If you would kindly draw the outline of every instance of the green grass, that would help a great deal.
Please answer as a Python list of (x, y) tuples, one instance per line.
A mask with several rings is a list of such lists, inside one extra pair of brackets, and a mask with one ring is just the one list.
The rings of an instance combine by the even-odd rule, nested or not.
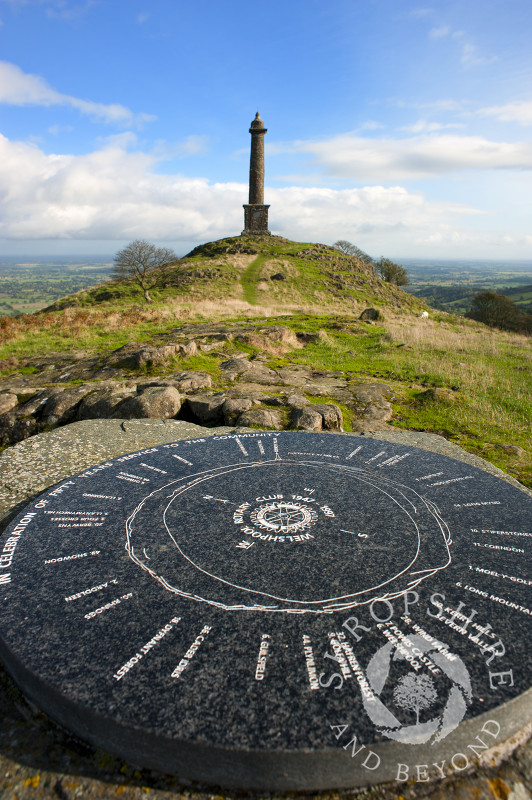
[(261, 254), (254, 259), (244, 272), (241, 278), (241, 282), (243, 290), (243, 299), (251, 305), (257, 305), (257, 281), (263, 265), (268, 258), (267, 255)]
[[(297, 363), (316, 370), (341, 371), (351, 385), (362, 382), (384, 382), (395, 392), (393, 426), (440, 433), (506, 470), (528, 485), (532, 483), (530, 425), (532, 414), (532, 371), (530, 338), (489, 329), (467, 320), (431, 310), (429, 320), (419, 320), (420, 307), (412, 297), (405, 302), (400, 291), (379, 283), (365, 273), (350, 272), (345, 266), (296, 255), (314, 245), (271, 238), (248, 243), (257, 249), (244, 272), (241, 261), (223, 263), (223, 250), (245, 242), (240, 236), (207, 245), (206, 249), (176, 266), (176, 271), (211, 266), (221, 269), (219, 279), (201, 280), (189, 287), (169, 286), (167, 292), (154, 292), (157, 301), (148, 306), (131, 284), (111, 284), (106, 289), (119, 291), (119, 297), (95, 305), (90, 294), (104, 291), (103, 286), (77, 296), (77, 307), (25, 318), (0, 319), (0, 330), (6, 334), (0, 357), (38, 358), (51, 353), (78, 350), (104, 353), (130, 342), (158, 343), (184, 320), (188, 326), (208, 320), (254, 321), (258, 326), (285, 325), (296, 332), (327, 331), (328, 341), (311, 342), (303, 348), (268, 356), (267, 365), (274, 368)], [(201, 353), (154, 370), (149, 374), (162, 374), (180, 369), (206, 372), (213, 377), (213, 389), (225, 388), (219, 363), (233, 354), (259, 352), (259, 347), (235, 341), (220, 344), (221, 353)], [(254, 309), (227, 311), (229, 297), (240, 299), (240, 290), (251, 307), (258, 302), (257, 281), (263, 273), (287, 272), (287, 281), (268, 281), (269, 297), (279, 301), (278, 313), (263, 319), (253, 319)], [(384, 319), (374, 326), (359, 321), (360, 307), (349, 313), (356, 297), (360, 303), (381, 308)], [(356, 415), (350, 402), (316, 396), (311, 402), (331, 402), (341, 407), (347, 431)], [(422, 392), (431, 387), (447, 389), (447, 395), (430, 398)], [(222, 297), (218, 308), (201, 305), (205, 297)], [(336, 301), (335, 280), (346, 280), (342, 297)], [(509, 444), (524, 448), (525, 456), (500, 449)], [(323, 311), (315, 316), (296, 309), (319, 306)], [(187, 303), (180, 305), (174, 301), (181, 291)]]

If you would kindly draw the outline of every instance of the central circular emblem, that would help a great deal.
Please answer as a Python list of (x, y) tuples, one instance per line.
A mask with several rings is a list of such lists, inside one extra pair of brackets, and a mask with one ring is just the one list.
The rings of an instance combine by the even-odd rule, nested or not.
[(256, 509), (251, 514), (251, 520), (256, 526), (268, 531), (283, 533), (302, 531), (308, 529), (317, 520), (317, 514), (312, 508), (298, 503), (278, 501), (263, 505)]

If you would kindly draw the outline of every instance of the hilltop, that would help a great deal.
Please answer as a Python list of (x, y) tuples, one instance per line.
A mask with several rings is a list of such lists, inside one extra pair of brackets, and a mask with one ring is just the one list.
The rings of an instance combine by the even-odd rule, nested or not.
[[(189, 306), (207, 303), (209, 317), (226, 316), (228, 311), (261, 313), (261, 309), (274, 309), (277, 313), (290, 311), (351, 313), (359, 307), (391, 305), (395, 308), (413, 310), (426, 308), (426, 304), (395, 286), (382, 281), (371, 266), (328, 245), (294, 242), (278, 236), (237, 236), (199, 245), (174, 265), (160, 271), (159, 280), (151, 293), (156, 303), (176, 304), (186, 311)], [(82, 291), (58, 301), (43, 311), (55, 311), (73, 307), (86, 308), (105, 305), (114, 309), (132, 302), (144, 302), (138, 286), (132, 279), (107, 282), (90, 290)]]
[(326, 245), (294, 242), (278, 237), (236, 237), (205, 243), (160, 273), (149, 305), (133, 280), (111, 281), (61, 299), (40, 313), (0, 318), (0, 445), (6, 446), (38, 432), (76, 420), (100, 418), (178, 418), (208, 426), (222, 424), (275, 429), (377, 431), (391, 426), (437, 433), (502, 468), (529, 486), (532, 481), (532, 460), (528, 430), (531, 408), (530, 338), (496, 330), (451, 314), (430, 310), (428, 318), (421, 316), (428, 306), (400, 288), (382, 281), (371, 266)]

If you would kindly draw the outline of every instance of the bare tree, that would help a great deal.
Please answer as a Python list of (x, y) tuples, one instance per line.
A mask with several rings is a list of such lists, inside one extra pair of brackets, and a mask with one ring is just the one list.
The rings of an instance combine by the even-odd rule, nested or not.
[(161, 280), (161, 270), (179, 259), (172, 250), (165, 248), (158, 248), (154, 245), (144, 240), (134, 240), (115, 255), (112, 277), (116, 279), (122, 279), (131, 278), (139, 285), (143, 292), (147, 303), (153, 302), (148, 290), (152, 288)]
[(437, 698), (437, 695), (432, 678), (427, 675), (417, 675), (410, 673), (400, 679), (393, 693), (393, 697), (396, 704), (406, 709), (413, 711), (416, 715), (416, 724), (419, 724), (419, 719), (420, 711), (429, 708)]
[(372, 257), (370, 256), (354, 244), (346, 240), (338, 240), (332, 245), (346, 254), (356, 257), (364, 263), (369, 264), (373, 263)]
[(386, 258), (382, 257), (375, 265), (376, 270), (381, 276), (384, 281), (392, 283), (399, 286), (407, 285), (409, 281), (405, 268)]

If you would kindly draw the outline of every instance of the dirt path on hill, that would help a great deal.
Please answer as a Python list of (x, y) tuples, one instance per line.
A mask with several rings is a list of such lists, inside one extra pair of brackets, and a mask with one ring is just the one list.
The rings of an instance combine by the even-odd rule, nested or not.
[(267, 257), (263, 255), (260, 255), (251, 262), (241, 277), (241, 282), (243, 289), (243, 299), (251, 305), (257, 305), (257, 284), (258, 276), (263, 265), (266, 261)]

